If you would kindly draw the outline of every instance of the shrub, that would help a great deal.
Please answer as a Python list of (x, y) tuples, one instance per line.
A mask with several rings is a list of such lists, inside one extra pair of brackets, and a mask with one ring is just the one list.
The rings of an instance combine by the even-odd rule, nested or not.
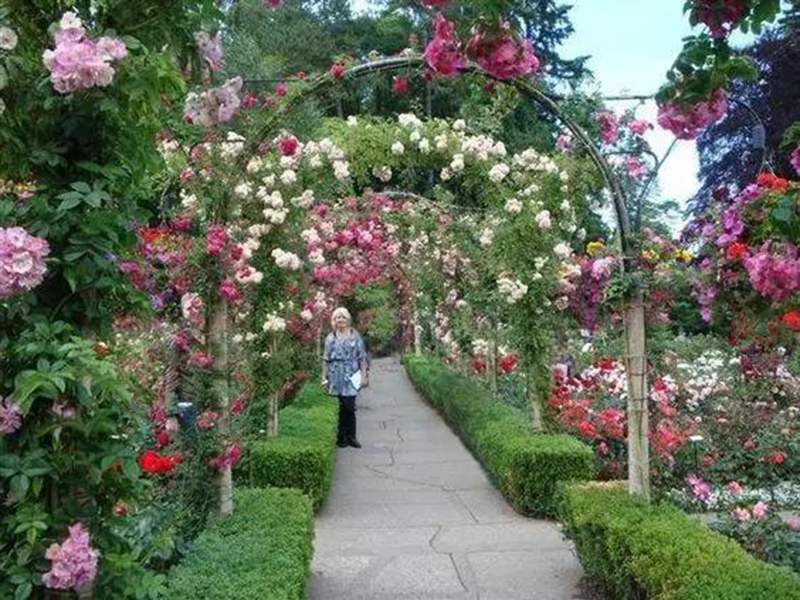
[(250, 446), (248, 453), (250, 485), (256, 487), (297, 488), (309, 496), (316, 511), (320, 508), (329, 491), (333, 473), (338, 412), (338, 404), (319, 385), (309, 384), (304, 386), (294, 402), (280, 411), (279, 418), (280, 433), (279, 437), (260, 440)]
[(570, 483), (563, 486), (561, 507), (568, 534), (574, 541), (581, 563), (588, 574), (599, 579), (613, 598), (640, 598), (702, 600), (767, 600), (800, 598), (800, 579), (788, 570), (764, 563), (747, 554), (738, 544), (712, 531), (673, 506), (651, 505), (630, 496), (621, 482), (601, 483)]
[(556, 485), (558, 481), (590, 479), (592, 472), (592, 450), (576, 439), (567, 435), (534, 434), (530, 431), (525, 413), (507, 405), (492, 401), (479, 385), (455, 373), (434, 359), (406, 355), (404, 362), (409, 376), (417, 389), (438, 411), (482, 463), (501, 491), (515, 509), (524, 514), (540, 516), (553, 516), (555, 512), (555, 497)]
[(235, 491), (235, 514), (226, 517), (216, 516), (212, 518), (207, 529), (199, 536), (183, 561), (171, 571), (168, 597), (183, 600), (237, 600), (242, 599), (299, 600), (305, 597), (305, 590), (313, 549), (313, 515), (310, 500), (297, 490), (281, 489), (242, 489)]

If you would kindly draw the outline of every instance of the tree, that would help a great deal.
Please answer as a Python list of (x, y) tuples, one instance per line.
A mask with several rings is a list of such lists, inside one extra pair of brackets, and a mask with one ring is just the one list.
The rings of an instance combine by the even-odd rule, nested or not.
[(786, 130), (800, 118), (800, 105), (797, 101), (797, 88), (800, 76), (800, 8), (793, 8), (780, 25), (770, 29), (743, 52), (758, 65), (759, 79), (754, 83), (742, 81), (734, 85), (730, 93), (728, 113), (722, 120), (706, 129), (698, 139), (701, 187), (690, 203), (689, 211), (696, 214), (708, 209), (714, 190), (724, 186), (740, 189), (755, 179), (756, 175), (768, 165), (779, 176), (792, 178), (794, 171), (788, 158), (793, 148), (782, 147), (782, 138)]

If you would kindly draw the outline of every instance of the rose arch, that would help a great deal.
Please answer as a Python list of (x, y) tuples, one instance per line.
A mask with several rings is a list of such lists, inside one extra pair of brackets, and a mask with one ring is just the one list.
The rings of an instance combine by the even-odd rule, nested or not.
[[(530, 258), (557, 255), (560, 240), (569, 239), (574, 231), (569, 206), (569, 195), (585, 193), (598, 173), (614, 204), (620, 255), (619, 268), (630, 273), (635, 267), (635, 248), (623, 188), (610, 165), (583, 129), (566, 114), (556, 99), (543, 92), (528, 79), (518, 78), (505, 82), (563, 124), (580, 143), (593, 170), (591, 177), (574, 159), (542, 157), (532, 149), (509, 157), (501, 143), (460, 130), (464, 125), (436, 119), (424, 121), (406, 114), (396, 124), (356, 117), (327, 123), (331, 136), (301, 144), (290, 133), (280, 131), (287, 113), (307, 100), (334, 92), (342, 83), (369, 75), (425, 68), (422, 57), (411, 56), (385, 59), (336, 70), (304, 83), (286, 97), (281, 107), (242, 141), (236, 166), (244, 186), (272, 206), (258, 212), (280, 221), (285, 202), (306, 210), (319, 199), (360, 198), (359, 207), (382, 202), (381, 191), (397, 192), (407, 200), (387, 212), (402, 212), (415, 205), (407, 199), (430, 194), (445, 212), (469, 210), (455, 183), (462, 179), (479, 179), (484, 195), (465, 222), (472, 227), (497, 228), (500, 233), (499, 250), (482, 252), (487, 268), (505, 299), (494, 297), (495, 315), (507, 319), (519, 330), (521, 350), (527, 367), (537, 373), (541, 393), (549, 382), (544, 383), (550, 341), (542, 336), (543, 314), (557, 274)], [(628, 376), (629, 486), (632, 493), (649, 494), (645, 317), (642, 293), (634, 287), (628, 298), (625, 314), (627, 348), (624, 360)], [(531, 403), (532, 428), (541, 431), (542, 423), (536, 392)], [(426, 177), (397, 183), (398, 172), (413, 179), (413, 170), (424, 171)], [(462, 71), (494, 79), (473, 65), (467, 65)], [(320, 250), (307, 240), (299, 255)], [(410, 237), (396, 242), (406, 252), (414, 242)], [(305, 169), (314, 184), (302, 185)], [(252, 213), (253, 225), (258, 227), (259, 214)], [(409, 314), (419, 316), (412, 305)], [(495, 312), (500, 305), (505, 315)], [(419, 335), (419, 322), (413, 328)]]

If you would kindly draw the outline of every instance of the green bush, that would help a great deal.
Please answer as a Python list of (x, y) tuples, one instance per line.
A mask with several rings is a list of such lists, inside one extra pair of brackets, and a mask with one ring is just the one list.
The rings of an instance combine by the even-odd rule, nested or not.
[(334, 398), (330, 397), (320, 385), (309, 384), (304, 386), (293, 403), (280, 411), (279, 416), (280, 435), (275, 438), (264, 439), (251, 443), (247, 452), (250, 485), (254, 487), (274, 487), (299, 489), (309, 496), (316, 511), (320, 508), (329, 491), (333, 474), (338, 413), (338, 405)]
[(481, 387), (467, 378), (455, 373), (435, 359), (425, 357), (405, 356), (404, 362), (408, 375), (417, 389), (439, 412), (485, 467), (499, 488), (514, 508), (523, 514), (541, 516), (554, 516), (556, 485), (560, 480), (588, 480), (592, 473), (592, 450), (577, 439), (567, 435), (531, 434), (525, 413), (502, 403), (492, 401)]
[(628, 495), (624, 483), (569, 483), (563, 486), (561, 507), (568, 534), (574, 541), (581, 562), (588, 575), (596, 577), (607, 589), (611, 597), (623, 599), (634, 598), (697, 600), (783, 600), (800, 599), (800, 578), (787, 569), (772, 566), (749, 555), (735, 542), (716, 533), (676, 508), (668, 505), (650, 505)]
[(170, 572), (168, 598), (179, 600), (262, 600), (300, 600), (304, 598), (313, 550), (313, 515), (310, 500), (297, 490), (279, 489), (244, 489), (235, 491), (235, 513), (227, 517), (214, 516), (207, 528), (196, 540), (184, 560)]

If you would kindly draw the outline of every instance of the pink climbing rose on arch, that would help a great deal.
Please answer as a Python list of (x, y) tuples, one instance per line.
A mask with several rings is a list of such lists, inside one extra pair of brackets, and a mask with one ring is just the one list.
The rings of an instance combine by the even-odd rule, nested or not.
[(44, 65), (50, 73), (50, 77), (56, 91), (63, 94), (67, 94), (94, 87), (105, 87), (112, 83), (115, 72), (110, 63), (123, 59), (127, 54), (127, 47), (120, 39), (109, 37), (102, 37), (95, 41), (89, 38), (80, 19), (74, 12), (66, 12), (62, 18), (55, 36), (55, 48), (46, 50), (43, 55)]
[(678, 97), (672, 99), (666, 102), (659, 104), (657, 121), (661, 127), (670, 131), (678, 138), (684, 140), (690, 140), (696, 138), (705, 127), (721, 119), (727, 111), (727, 95), (724, 89), (720, 88), (711, 93), (706, 99), (694, 104), (681, 103)]
[(454, 25), (441, 14), (437, 14), (434, 20), (435, 36), (425, 49), (424, 56), (426, 62), (431, 69), (438, 74), (445, 77), (453, 77), (457, 75), (459, 70), (465, 66), (466, 62), (463, 55), (460, 42), (455, 34)]
[(527, 75), (539, 68), (539, 62), (534, 53), (530, 41), (518, 39), (513, 33), (508, 23), (504, 22), (498, 27), (491, 27), (484, 25), (480, 25), (473, 32), (467, 46), (467, 55), (478, 63), (481, 68), (489, 74), (501, 80), (508, 80), (515, 77)]

